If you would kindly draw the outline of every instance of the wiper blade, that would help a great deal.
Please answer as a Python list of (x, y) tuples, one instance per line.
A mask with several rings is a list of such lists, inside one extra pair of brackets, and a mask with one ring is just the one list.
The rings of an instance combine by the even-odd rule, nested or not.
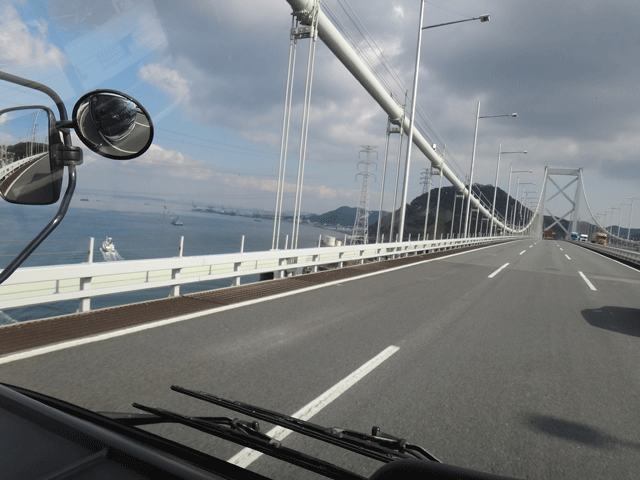
[[(225, 417), (192, 417), (183, 415), (163, 409), (150, 407), (134, 403), (134, 407), (149, 413), (154, 417), (164, 419), (164, 422), (152, 422), (156, 423), (178, 423), (219, 437), (309, 470), (327, 477), (337, 479), (345, 479), (366, 480), (366, 478), (327, 462), (286, 447), (282, 446), (280, 442), (260, 432), (257, 422), (246, 422), (235, 419), (231, 420)], [(152, 420), (149, 416), (148, 420)]]
[(407, 443), (405, 439), (395, 437), (381, 432), (378, 427), (373, 427), (371, 435), (335, 427), (324, 427), (286, 415), (255, 406), (236, 401), (230, 401), (204, 392), (196, 391), (177, 386), (171, 386), (172, 390), (267, 422), (278, 425), (301, 434), (338, 446), (370, 458), (387, 463), (394, 460), (405, 459), (419, 459), (440, 462), (437, 458), (419, 446)]

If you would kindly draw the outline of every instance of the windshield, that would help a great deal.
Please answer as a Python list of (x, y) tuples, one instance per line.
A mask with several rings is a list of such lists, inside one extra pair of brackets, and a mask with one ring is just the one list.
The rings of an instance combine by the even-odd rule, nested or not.
[[(81, 109), (109, 145), (129, 136), (137, 121), (136, 103), (143, 105), (154, 123), (153, 143), (139, 159), (112, 161), (85, 147), (72, 129), (72, 142), (83, 149), (84, 161), (77, 169), (77, 187), (65, 220), (0, 289), (0, 379), (98, 411), (133, 411), (132, 402), (199, 416), (234, 416), (230, 412), (169, 391), (172, 384), (255, 405), (320, 424), (370, 433), (372, 426), (421, 446), (446, 463), (519, 478), (631, 478), (637, 476), (640, 436), (638, 359), (640, 355), (640, 276), (627, 259), (611, 260), (601, 255), (616, 248), (637, 256), (639, 238), (637, 191), (639, 17), (636, 2), (483, 2), (424, 2), (423, 28), (418, 44), (421, 2), (354, 0), (275, 0), (219, 2), (8, 0), (0, 2), (0, 70), (45, 84), (58, 93), (71, 113), (76, 100), (96, 88), (120, 91), (128, 97), (102, 93)], [(297, 467), (251, 453), (235, 444), (172, 424), (141, 427), (270, 477), (305, 478)], [(6, 266), (52, 217), (59, 205), (32, 206), (0, 203), (0, 270)], [(366, 477), (381, 464), (261, 422), (283, 445), (317, 455)], [(43, 93), (0, 81), (0, 109), (43, 104), (59, 116), (57, 106)], [(11, 115), (0, 115), (0, 170), (7, 179), (18, 156), (8, 121), (31, 133)]]

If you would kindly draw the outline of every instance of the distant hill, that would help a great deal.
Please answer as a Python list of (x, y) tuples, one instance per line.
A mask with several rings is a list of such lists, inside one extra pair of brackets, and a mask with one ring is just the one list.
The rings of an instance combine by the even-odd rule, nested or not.
[[(459, 197), (455, 202), (455, 212), (453, 212), (455, 190), (453, 186), (441, 188), (441, 195), (437, 230), (436, 234), (438, 239), (442, 235), (446, 238), (448, 234), (458, 235), (460, 230), (464, 228), (464, 214), (462, 218), (462, 228), (460, 223), (461, 215), (461, 201)], [(428, 192), (417, 197), (407, 205), (404, 233), (406, 239), (410, 233), (413, 239), (417, 239), (418, 234), (423, 235)], [(430, 211), (427, 232), (430, 238), (434, 238), (435, 216), (438, 198), (438, 187), (431, 190)], [(480, 192), (484, 198), (485, 204), (492, 205), (494, 193), (494, 185), (487, 185), (475, 184), (472, 189), (476, 197)], [(498, 187), (496, 195), (496, 214), (504, 215), (507, 202), (507, 193)], [(382, 219), (381, 232), (387, 239), (389, 234), (391, 215), (387, 214)], [(514, 198), (509, 196), (509, 216), (510, 220), (515, 204), (520, 210), (520, 202), (516, 202)], [(374, 241), (378, 222), (370, 223), (369, 232), (370, 239)], [(397, 233), (400, 214), (400, 208), (396, 211), (394, 232)], [(470, 230), (475, 233), (475, 215), (472, 215)], [(519, 218), (517, 210), (516, 215), (516, 222)], [(482, 225), (480, 222), (478, 228), (479, 231)], [(466, 207), (466, 200), (463, 205)]]
[[(357, 212), (357, 208), (353, 207), (343, 206), (331, 211), (318, 215), (314, 214), (304, 215), (304, 218), (315, 223), (324, 224), (332, 226), (353, 227), (354, 225)], [(378, 210), (369, 212), (369, 225), (370, 225), (378, 220)], [(383, 211), (383, 216), (390, 213)]]
[[(461, 198), (455, 200), (455, 212), (453, 212), (454, 202), (454, 186), (448, 186), (441, 189), (440, 205), (436, 235), (446, 237), (452, 233), (456, 238), (464, 227), (464, 214), (461, 221)], [(423, 235), (424, 229), (425, 214), (428, 194), (426, 193), (415, 198), (407, 205), (404, 234), (406, 240), (410, 234), (413, 239)], [(342, 206), (332, 211), (318, 215), (312, 214), (302, 216), (312, 222), (334, 226), (353, 227), (357, 210), (355, 207)], [(435, 214), (438, 198), (438, 189), (434, 188), (431, 192), (429, 221), (427, 231), (430, 239), (434, 238)], [(473, 190), (476, 197), (480, 193), (484, 200), (485, 205), (493, 204), (494, 186), (488, 185), (474, 184)], [(507, 193), (499, 187), (496, 193), (496, 216), (503, 217), (507, 203)], [(374, 242), (377, 230), (378, 210), (369, 212), (369, 242)], [(520, 221), (519, 213), (526, 208), (509, 195), (509, 221), (511, 221), (513, 212), (516, 206), (516, 222)], [(391, 212), (383, 211), (381, 226), (381, 233), (388, 240), (390, 228)], [(565, 238), (565, 233), (561, 226), (556, 224), (552, 228), (558, 238)], [(548, 215), (544, 215), (544, 230), (554, 223), (555, 219)], [(580, 221), (577, 229), (581, 232), (590, 231), (587, 222)], [(397, 209), (395, 217), (394, 236), (398, 231), (398, 226), (400, 215), (400, 208)], [(472, 233), (476, 231), (475, 215), (472, 215), (470, 229)], [(487, 230), (487, 222), (480, 219), (478, 225), (478, 234), (482, 227)], [(560, 223), (569, 231), (570, 226), (568, 221), (562, 219)], [(631, 235), (636, 237), (640, 236), (640, 231), (632, 228)], [(626, 228), (620, 228), (620, 236), (626, 236)], [(613, 233), (617, 233), (616, 226)], [(466, 201), (463, 202), (466, 209)]]

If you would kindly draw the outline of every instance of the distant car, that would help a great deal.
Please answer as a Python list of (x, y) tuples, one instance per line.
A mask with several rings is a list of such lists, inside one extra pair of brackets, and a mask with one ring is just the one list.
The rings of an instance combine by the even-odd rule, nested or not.
[(586, 242), (588, 242), (588, 235), (584, 234), (581, 234), (580, 237), (579, 241)]
[(572, 232), (570, 236), (571, 240), (575, 241), (579, 240), (579, 234), (576, 232)]

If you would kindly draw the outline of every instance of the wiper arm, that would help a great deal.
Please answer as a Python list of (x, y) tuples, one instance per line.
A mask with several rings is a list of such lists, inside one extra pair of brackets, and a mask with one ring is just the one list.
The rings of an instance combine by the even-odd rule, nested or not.
[[(231, 419), (224, 417), (192, 417), (183, 415), (163, 409), (150, 407), (134, 403), (134, 407), (152, 414), (151, 416), (140, 417), (141, 421), (146, 417), (147, 423), (178, 423), (224, 439), (255, 450), (330, 478), (339, 479), (347, 479), (366, 480), (366, 478), (327, 462), (286, 447), (282, 446), (280, 442), (260, 432), (258, 422), (246, 422), (235, 419)], [(162, 419), (160, 422), (155, 419)]]
[(203, 392), (195, 391), (172, 385), (171, 389), (175, 391), (267, 422), (278, 425), (301, 434), (335, 445), (385, 463), (400, 459), (419, 459), (440, 462), (437, 458), (421, 447), (406, 442), (406, 440), (382, 433), (378, 427), (373, 427), (371, 435), (349, 430), (332, 427), (327, 428), (303, 420), (237, 401), (231, 401)]

